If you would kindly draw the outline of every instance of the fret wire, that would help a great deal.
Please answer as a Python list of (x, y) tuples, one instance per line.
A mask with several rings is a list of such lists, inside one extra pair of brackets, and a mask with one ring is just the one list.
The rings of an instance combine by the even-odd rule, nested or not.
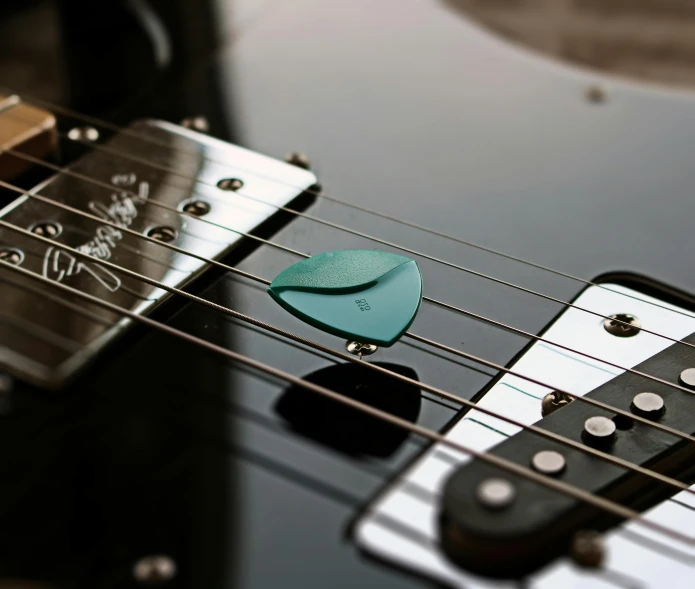
[[(630, 328), (630, 323), (591, 310), (569, 302), (521, 286), (417, 251), (343, 226), (329, 221), (296, 211), (287, 207), (276, 205), (236, 191), (235, 194), (260, 203), (334, 228), (435, 262), (464, 272), (561, 305), (565, 307), (576, 309)], [(91, 177), (28, 155), (9, 148), (5, 152), (53, 170), (59, 173), (82, 179), (87, 182), (113, 190), (114, 186)], [(290, 252), (305, 258), (310, 256), (279, 244), (231, 228), (160, 203), (156, 201), (149, 201), (159, 206), (196, 219), (201, 222), (216, 226), (235, 233), (249, 237), (267, 245)], [(160, 168), (157, 164), (129, 156), (101, 145), (90, 145), (92, 148), (121, 156), (154, 168)], [(641, 331), (681, 345), (695, 348), (695, 344), (676, 339), (640, 326)], [(130, 190), (121, 190), (125, 193), (139, 199), (139, 195)], [(188, 179), (190, 178), (170, 169), (164, 168), (165, 170)], [(458, 309), (452, 305), (448, 305), (449, 310)], [(430, 301), (426, 296), (422, 299)], [(689, 314), (678, 311), (679, 314)]]
[[(160, 241), (141, 233), (57, 201), (37, 193), (31, 193), (0, 180), (0, 187), (4, 187), (61, 209), (115, 228), (157, 245), (162, 246), (181, 254), (190, 256), (220, 268), (240, 275), (265, 285), (269, 286), (271, 281), (215, 260), (207, 258), (191, 252), (169, 243)], [(548, 344), (615, 368), (622, 370), (686, 393), (693, 394), (691, 390), (681, 385), (632, 368), (623, 366), (598, 357), (549, 340), (544, 337), (449, 304), (427, 296), (423, 296), (423, 300), (477, 320), (490, 324), (498, 328), (513, 332), (524, 337)], [(447, 347), (447, 351), (469, 359), (464, 353)], [(308, 259), (308, 255), (294, 250), (289, 251)], [(178, 212), (176, 208), (165, 205), (167, 209)], [(245, 236), (255, 237), (251, 234), (241, 233)], [(148, 201), (149, 204), (154, 204), (158, 201)], [(566, 393), (576, 399), (572, 393)], [(218, 226), (227, 229), (224, 225)], [(679, 339), (673, 341), (680, 343)]]
[[(460, 404), (476, 410), (570, 447), (641, 474), (688, 493), (695, 494), (695, 490), (691, 490), (687, 484), (585, 445), (534, 425), (529, 425), (480, 406), (473, 402), (438, 388), (420, 382), (367, 362), (363, 362), (353, 356), (335, 351), (330, 348), (300, 337), (234, 310), (160, 282), (108, 261), (97, 258), (54, 240), (33, 233), (0, 219), (0, 226), (62, 249), (84, 259), (88, 259), (96, 263), (156, 287), (209, 307), (223, 314), (229, 315), (270, 331), (281, 335), (349, 361), (382, 373), (407, 383), (429, 391)], [(671, 428), (591, 399), (574, 396), (580, 400), (613, 411), (690, 441), (695, 441), (695, 437)], [(543, 386), (549, 386), (542, 382), (491, 362), (483, 361), (489, 366)], [(418, 336), (410, 335), (415, 339), (429, 341)], [(562, 393), (571, 394), (561, 389), (555, 389)], [(471, 355), (475, 360), (483, 360)]]
[(639, 512), (554, 478), (542, 474), (490, 453), (482, 452), (453, 441), (434, 431), (296, 376), (292, 374), (239, 353), (174, 328), (101, 299), (2, 260), (0, 265), (11, 271), (33, 278), (51, 286), (72, 294), (150, 327), (181, 339), (246, 366), (328, 398), (427, 439), (478, 459), (491, 465), (613, 514), (623, 519), (630, 520), (639, 526), (650, 529), (687, 545), (695, 545), (695, 538), (669, 527), (642, 517)]
[[(286, 187), (301, 190), (318, 198), (331, 201), (353, 209), (357, 210), (443, 238), (464, 245), (566, 278), (592, 286), (607, 290), (613, 293), (682, 315), (691, 316), (690, 313), (668, 307), (655, 301), (646, 301), (637, 296), (627, 293), (614, 290), (602, 284), (591, 281), (566, 272), (560, 271), (544, 265), (535, 263), (513, 255), (432, 229), (419, 224), (374, 210), (331, 195), (324, 194), (317, 190), (307, 189), (259, 172), (244, 168), (237, 168), (244, 172), (260, 178), (266, 179)], [(120, 127), (110, 123), (40, 99), (29, 97), (31, 101), (44, 104), (48, 108), (62, 113), (67, 116), (129, 136), (144, 142), (166, 148), (173, 151), (198, 156), (202, 155), (200, 151), (178, 147), (173, 147), (166, 143), (124, 127)], [(226, 162), (203, 156), (203, 160), (220, 165), (229, 166)], [(94, 143), (78, 140), (84, 144), (94, 148)], [(22, 117), (11, 117), (17, 120), (26, 120)], [(556, 301), (562, 304), (570, 304), (563, 301)], [(300, 213), (289, 209), (289, 212)]]

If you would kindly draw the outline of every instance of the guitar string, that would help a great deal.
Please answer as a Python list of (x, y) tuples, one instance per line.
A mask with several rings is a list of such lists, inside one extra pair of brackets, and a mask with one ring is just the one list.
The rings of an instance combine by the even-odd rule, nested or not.
[[(283, 206), (274, 204), (243, 193), (237, 190), (234, 194), (270, 207), (352, 234), (359, 237), (409, 253), (464, 272), (555, 303), (582, 311), (627, 327), (631, 327), (630, 323), (592, 311), (580, 306), (477, 271), (435, 257), (353, 229)], [(67, 175), (82, 179), (87, 182), (114, 190), (113, 186), (92, 177), (23, 153), (9, 147), (5, 152), (22, 159), (53, 170), (61, 174)], [(155, 169), (160, 169), (190, 180), (196, 180), (173, 170), (101, 145), (85, 143), (96, 150), (116, 155)], [(675, 339), (640, 326), (641, 331), (654, 335), (675, 343), (695, 348), (695, 344)], [(196, 218), (205, 223), (211, 224), (239, 234), (247, 235), (239, 231), (184, 212), (189, 216)], [(265, 244), (285, 250), (284, 246), (265, 240)], [(181, 213), (178, 209), (160, 203), (156, 205)], [(440, 305), (451, 310), (457, 309), (451, 305)], [(138, 197), (134, 192), (126, 190), (122, 192)], [(212, 184), (200, 183), (212, 187), (217, 187)], [(310, 257), (306, 254), (297, 253), (304, 257)], [(438, 305), (439, 301), (429, 301)], [(191, 194), (196, 194), (195, 189)], [(291, 253), (296, 253), (288, 248)]]
[[(627, 327), (632, 327), (629, 323), (547, 295), (459, 266), (393, 243), (352, 230), (320, 219), (315, 219), (322, 223), (326, 223), (361, 237), (399, 249), (430, 260), (449, 266), (503, 285), (547, 299), (567, 307), (582, 311)], [(112, 191), (116, 189), (141, 201), (141, 197), (131, 190), (123, 189), (64, 167), (24, 154), (13, 149), (7, 149), (3, 151), (25, 160), (53, 170), (61, 174), (77, 178)], [(194, 218), (200, 221), (249, 238), (281, 250), (306, 258), (311, 256), (280, 244), (232, 228), (178, 209), (156, 201), (147, 201), (158, 207)], [(641, 326), (639, 330), (661, 338), (673, 343), (695, 348), (695, 344), (673, 338)], [(461, 308), (424, 296), (423, 300), (461, 314), (468, 314)], [(257, 201), (280, 210), (284, 210), (291, 213), (296, 212), (291, 209), (268, 203)], [(251, 200), (259, 200), (246, 195), (240, 195)], [(691, 315), (678, 311), (678, 314)], [(144, 165), (152, 166), (145, 161)], [(295, 213), (299, 215), (305, 215), (302, 213)]]
[[(11, 283), (14, 287), (25, 289), (40, 297), (69, 308), (75, 312), (109, 327), (116, 327), (118, 321), (112, 323), (95, 313), (62, 298), (24, 283), (19, 285), (6, 277), (1, 277), (0, 282)], [(379, 512), (376, 503), (372, 504), (361, 513), (372, 513), (379, 525), (389, 528), (397, 533), (410, 535), (417, 534), (418, 539), (422, 540), (418, 531), (411, 527), (404, 528), (404, 523), (390, 515)], [(420, 485), (411, 481), (402, 481), (404, 492), (429, 504), (433, 498), (430, 492)], [(666, 557), (675, 558), (673, 550), (670, 546), (655, 541), (655, 545), (649, 548), (653, 550), (657, 550)], [(422, 497), (422, 492), (427, 492), (427, 497)], [(448, 461), (450, 455), (444, 455)], [(453, 466), (457, 464), (452, 461)]]
[[(31, 286), (25, 282), (21, 284), (14, 281), (3, 275), (0, 279), (0, 283), (9, 284), (16, 288), (20, 288), (52, 302), (67, 307), (73, 311), (108, 327), (114, 327), (118, 325), (118, 320), (110, 322), (96, 313), (68, 301), (63, 297), (41, 290), (36, 286)], [(361, 510), (362, 515), (369, 513), (379, 525), (390, 529), (396, 533), (409, 536), (413, 540), (423, 545), (432, 546), (432, 539), (424, 535), (415, 528), (389, 514), (380, 512), (375, 502)], [(404, 492), (426, 504), (430, 504), (436, 497), (433, 493), (421, 485), (412, 481), (402, 481), (402, 487)], [(667, 545), (656, 542), (657, 548), (650, 548), (669, 558), (678, 560), (678, 551)], [(333, 499), (337, 499), (336, 494), (340, 489), (336, 489), (328, 495)], [(325, 497), (326, 489), (313, 487)], [(451, 459), (451, 464), (456, 466), (456, 462), (448, 455), (443, 455), (447, 460)], [(353, 502), (350, 506), (354, 507), (358, 504)], [(672, 498), (671, 502), (680, 503)], [(630, 540), (629, 536), (623, 536)], [(294, 482), (298, 482), (295, 477)]]
[[(528, 425), (450, 393), (369, 363), (361, 361), (353, 356), (336, 352), (311, 340), (307, 340), (231, 309), (166, 284), (110, 262), (97, 258), (54, 240), (33, 233), (0, 219), (0, 225), (30, 238), (64, 250), (150, 285), (164, 290), (215, 310), (307, 345), (370, 369), (377, 369), (382, 373), (427, 390), (448, 399), (537, 434), (552, 440), (654, 479), (685, 492), (695, 494), (695, 490), (690, 490), (689, 485), (585, 445), (533, 425)], [(626, 416), (690, 441), (695, 441), (695, 437), (640, 417), (625, 411)], [(619, 413), (622, 411), (591, 399), (586, 401)], [(525, 379), (529, 379), (505, 367), (505, 371)], [(535, 379), (529, 381), (545, 386), (542, 382)]]
[[(196, 254), (167, 242), (163, 242), (129, 228), (96, 216), (36, 193), (31, 193), (0, 180), (0, 186), (9, 188), (29, 197), (37, 199), (45, 203), (111, 227), (181, 254), (192, 257), (225, 270), (255, 281), (267, 286), (271, 284), (269, 280), (209, 258)], [(504, 328), (517, 332), (530, 338), (565, 350), (613, 367), (662, 384), (693, 395), (692, 391), (682, 386), (632, 368), (625, 367), (561, 344), (555, 343), (543, 337), (508, 326), (501, 324)], [(487, 366), (496, 370), (505, 370), (505, 368), (473, 355), (407, 331), (404, 335), (428, 345)], [(621, 410), (601, 403), (601, 407), (613, 411), (620, 412)], [(638, 420), (653, 426), (654, 422), (637, 416)], [(564, 393), (573, 398), (583, 398), (572, 393), (559, 391)], [(624, 411), (623, 416), (635, 417), (634, 415)], [(481, 316), (477, 316), (482, 320), (495, 322)], [(548, 385), (539, 381), (538, 385), (547, 387)], [(18, 230), (26, 231), (18, 227), (7, 224)], [(586, 399), (582, 402), (590, 403), (594, 400)]]
[[(677, 313), (689, 316), (689, 313), (667, 307), (655, 301), (645, 301), (637, 296), (612, 289), (604, 285), (540, 264), (485, 246), (432, 229), (422, 225), (357, 204), (317, 190), (308, 189), (247, 168), (232, 166), (236, 169), (256, 177), (271, 181), (286, 187), (301, 190), (317, 198), (334, 202), (347, 207), (403, 225), (464, 245), (501, 257), (590, 286), (594, 286), (614, 293)], [(153, 137), (108, 122), (38, 98), (23, 93), (21, 97), (28, 97), (31, 102), (42, 104), (48, 109), (57, 111), (65, 116), (135, 138), (141, 141), (177, 152), (201, 157), (204, 161), (230, 168), (229, 163), (206, 156), (202, 152), (182, 147), (174, 147)], [(95, 144), (82, 141), (86, 145), (92, 146)], [(27, 120), (19, 117), (12, 117), (19, 120)]]
[[(557, 298), (486, 274), (436, 257), (350, 228), (328, 220), (284, 206), (275, 204), (246, 193), (240, 189), (232, 192), (242, 197), (310, 221), (378, 243), (415, 255), (489, 281), (568, 307), (576, 308), (625, 326), (630, 326), (630, 324), (617, 318), (604, 316)], [(95, 150), (118, 156), (151, 168), (171, 174), (190, 181), (212, 188), (217, 188), (216, 184), (197, 180), (172, 168), (158, 164), (149, 160), (128, 154), (121, 150), (115, 149), (103, 144), (97, 144), (84, 140), (71, 140), (65, 133), (57, 133), (62, 138), (78, 142)], [(9, 148), (7, 151), (17, 156), (21, 153)], [(645, 333), (660, 334), (644, 329)], [(695, 344), (681, 343), (695, 347)], [(191, 194), (198, 194), (194, 189)]]
[[(136, 237), (215, 266), (268, 286), (271, 282), (263, 278), (228, 265), (188, 251), (172, 244), (160, 241), (128, 228), (63, 204), (41, 195), (27, 192), (17, 187), (12, 187), (24, 194), (99, 223), (114, 227)], [(575, 350), (567, 346), (555, 343), (540, 336), (532, 336), (537, 340), (586, 357), (591, 359), (637, 375), (692, 394), (690, 390), (670, 382), (632, 368), (626, 368), (586, 353)], [(410, 332), (406, 332), (406, 336), (431, 346), (486, 366), (498, 371), (509, 371), (510, 369), (484, 359)], [(600, 407), (640, 421), (652, 427), (667, 427), (653, 421), (619, 409), (592, 399), (585, 398), (563, 390), (558, 391), (582, 402), (596, 405)], [(23, 233), (32, 238), (45, 241), (53, 245), (58, 245), (69, 251), (80, 251), (45, 237), (36, 235), (25, 229), (0, 220), (0, 226), (6, 226), (12, 230)], [(690, 441), (695, 441), (695, 437), (669, 428), (667, 432), (675, 435), (686, 436)], [(105, 265), (112, 265), (116, 269), (132, 272), (109, 262), (104, 261)], [(510, 370), (511, 375), (527, 380), (529, 378)], [(531, 380), (541, 386), (548, 387), (547, 383)], [(0, 180), (0, 186), (13, 186), (4, 182)], [(84, 253), (80, 252), (82, 256), (98, 260)]]
[[(627, 293), (618, 292), (599, 284), (593, 283), (589, 281), (536, 264), (481, 246), (452, 237), (406, 221), (402, 220), (356, 205), (333, 198), (327, 195), (321, 195), (317, 194), (316, 196), (337, 202), (368, 213), (428, 232), (432, 234), (474, 247), (513, 260), (562, 276), (611, 291), (624, 296), (641, 300), (639, 297), (635, 297)], [(668, 308), (651, 301), (642, 301), (664, 308)], [(680, 313), (680, 311), (673, 309), (668, 310)]]
[[(151, 242), (182, 254), (187, 255), (258, 282), (269, 287), (271, 282), (265, 279), (215, 260), (198, 255), (169, 243), (161, 241), (131, 229), (54, 200), (39, 193), (29, 192), (0, 180), (0, 186), (58, 208), (128, 233), (138, 238)], [(549, 340), (543, 337), (461, 308), (456, 307), (423, 295), (424, 300), (497, 327), (536, 341), (543, 342), (621, 370), (626, 371), (692, 395), (693, 391), (681, 385), (641, 371), (636, 369), (622, 366), (598, 357)], [(459, 354), (458, 350), (427, 339), (424, 343), (454, 354)], [(308, 255), (291, 249), (291, 252), (308, 259)], [(176, 208), (166, 205), (168, 209), (181, 214)], [(158, 201), (148, 200), (148, 204), (156, 204)], [(228, 229), (225, 225), (214, 224), (224, 229)], [(271, 242), (263, 241), (269, 245), (276, 245)], [(253, 237), (253, 235), (245, 233), (243, 235)], [(114, 191), (114, 186), (109, 188)]]
[[(8, 284), (16, 288), (28, 291), (41, 298), (51, 301), (56, 304), (68, 307), (72, 311), (108, 327), (116, 327), (119, 320), (111, 322), (94, 312), (69, 302), (63, 297), (41, 290), (36, 286), (31, 286), (25, 282), (20, 284), (5, 276), (0, 276), (0, 284)], [(432, 540), (411, 526), (386, 513), (379, 512), (374, 504), (362, 510), (362, 514), (371, 513), (380, 526), (388, 528), (396, 533), (407, 536), (423, 545), (431, 545)], [(404, 491), (411, 496), (426, 503), (426, 504), (434, 498), (430, 491), (416, 483), (409, 481), (403, 484)], [(327, 492), (325, 484), (320, 486), (319, 480), (313, 488), (324, 497), (340, 501), (345, 497), (344, 490), (336, 488)], [(658, 544), (660, 548), (665, 551), (665, 555), (669, 558), (674, 558), (672, 549), (667, 545)], [(385, 474), (369, 472), (378, 477), (390, 477), (392, 473)], [(359, 503), (356, 498), (349, 506), (355, 508), (360, 507)], [(300, 484), (307, 484), (298, 481), (296, 476), (291, 480)], [(20, 275), (19, 280), (24, 280)]]
[(695, 544), (695, 538), (663, 524), (644, 518), (634, 510), (554, 478), (542, 474), (490, 453), (482, 452), (453, 441), (434, 431), (311, 382), (242, 354), (223, 347), (121, 307), (97, 297), (52, 280), (0, 259), (0, 266), (71, 294), (142, 324), (186, 341), (199, 347), (263, 373), (328, 398), (415, 434), (430, 441), (439, 443), (454, 450), (478, 459), (500, 469), (564, 494), (640, 526), (662, 534), (687, 545)]
[[(423, 338), (419, 340), (426, 343), (430, 343), (428, 339)], [(441, 348), (444, 349), (449, 349), (445, 347), (446, 348)], [(108, 187), (111, 188), (113, 187)], [(450, 349), (449, 350), (450, 352)]]
[[(271, 467), (273, 471), (297, 484), (305, 486), (325, 497), (339, 502), (351, 508), (359, 508), (361, 516), (370, 515), (378, 525), (409, 539), (426, 548), (436, 548), (435, 541), (409, 524), (387, 513), (380, 512), (375, 502), (368, 506), (362, 506), (360, 498), (347, 495), (343, 489), (329, 486), (318, 479), (313, 479), (308, 484), (309, 476), (299, 471), (288, 474), (286, 465), (279, 463)], [(0, 276), (0, 284), (7, 284), (30, 292), (38, 296), (69, 308), (73, 311), (109, 327), (115, 327), (118, 321), (110, 322), (97, 314), (46, 291), (25, 283), (20, 284), (4, 276)], [(412, 481), (403, 481), (401, 487), (404, 492), (427, 505), (436, 500), (436, 496), (425, 487)], [(657, 542), (657, 548), (651, 549), (670, 559), (678, 560), (679, 552), (669, 546)], [(253, 461), (255, 457), (242, 448), (231, 446), (231, 451), (237, 452), (246, 459)], [(389, 475), (370, 471), (370, 474), (380, 477)], [(271, 468), (267, 460), (259, 465), (266, 468)], [(234, 406), (232, 412), (242, 408)], [(244, 417), (249, 418), (247, 414), (241, 413)], [(631, 537), (622, 535), (630, 541)], [(227, 442), (223, 441), (228, 450)], [(213, 441), (220, 441), (213, 437)], [(282, 467), (283, 471), (277, 471)], [(73, 345), (78, 345), (71, 341)]]

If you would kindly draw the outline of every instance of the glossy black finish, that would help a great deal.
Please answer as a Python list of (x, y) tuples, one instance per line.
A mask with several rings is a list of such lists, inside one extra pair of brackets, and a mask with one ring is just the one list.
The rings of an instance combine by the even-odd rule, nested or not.
[[(552, 64), (494, 40), (438, 0), (312, 0), (252, 2), (219, 2), (205, 6), (216, 16), (197, 19), (196, 2), (170, 3), (189, 18), (167, 16), (165, 3), (154, 3), (175, 30), (176, 51), (192, 57), (168, 68), (152, 88), (113, 105), (103, 86), (94, 89), (103, 101), (88, 103), (90, 112), (112, 116), (123, 123), (138, 115), (176, 120), (199, 113), (210, 118), (211, 133), (278, 157), (295, 150), (307, 151), (328, 193), (590, 279), (606, 273), (633, 272), (670, 284), (676, 292), (695, 293), (692, 265), (695, 170), (690, 162), (695, 126), (695, 99), (681, 94), (607, 80), (608, 101), (600, 106), (584, 101), (584, 90), (599, 77)], [(376, 492), (420, 451), (424, 444), (411, 436), (389, 456), (350, 455), (290, 429), (276, 411), (286, 385), (228, 365), (172, 339), (138, 330), (108, 353), (68, 394), (52, 396), (18, 387), (13, 411), (3, 416), (6, 456), (13, 495), (3, 496), (3, 529), (11, 528), (1, 547), (13, 556), (0, 562), (0, 573), (53, 580), (60, 587), (128, 586), (131, 564), (146, 553), (167, 552), (179, 562), (179, 577), (169, 586), (243, 589), (275, 587), (388, 589), (426, 584), (362, 556), (348, 540), (350, 522)], [(320, 200), (311, 209), (314, 214), (568, 301), (583, 285)], [(537, 333), (561, 310), (558, 305), (420, 258), (426, 294)], [(175, 325), (301, 376), (332, 366), (332, 360), (188, 304), (169, 319)], [(525, 345), (525, 339), (424, 303), (411, 330), (497, 362), (508, 363)], [(406, 341), (369, 358), (412, 368), (420, 380), (471, 398), (495, 376), (488, 370)], [(337, 349), (344, 343), (298, 322), (272, 302), (262, 288), (234, 277), (209, 277), (205, 296)], [(371, 242), (298, 218), (275, 236), (277, 241), (311, 254), (341, 248), (374, 248)], [(263, 246), (241, 261), (241, 266), (270, 280), (297, 258)], [(417, 423), (440, 430), (457, 414), (455, 408), (423, 394)], [(192, 31), (213, 27), (209, 35), (226, 40), (198, 54), (187, 46), (208, 44)], [(129, 66), (110, 50), (101, 67), (117, 72)], [(98, 76), (107, 89), (119, 90), (119, 77)], [(142, 34), (137, 27), (110, 31), (116, 37)], [(151, 73), (160, 71), (146, 49), (141, 56)]]

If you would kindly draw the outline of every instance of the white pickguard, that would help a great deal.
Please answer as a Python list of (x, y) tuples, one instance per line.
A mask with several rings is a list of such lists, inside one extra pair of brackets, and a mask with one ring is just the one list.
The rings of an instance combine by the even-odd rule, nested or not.
[[(454, 457), (459, 464), (470, 458), (449, 448), (435, 444), (388, 488), (365, 512), (355, 526), (355, 540), (360, 548), (382, 559), (450, 586), (481, 589), (516, 587), (521, 583), (492, 581), (465, 572), (448, 561), (438, 548), (437, 513), (436, 501), (445, 480), (455, 467), (440, 458), (444, 454)], [(566, 558), (561, 558), (524, 581), (523, 588), (546, 589), (602, 589), (610, 587), (670, 588), (695, 588), (695, 548), (627, 522), (606, 535), (607, 559), (603, 568), (594, 572), (579, 568)], [(569, 307), (544, 335), (545, 339), (623, 366), (632, 367), (666, 348), (673, 342), (644, 332), (630, 338), (618, 338), (605, 332), (600, 317)], [(514, 370), (576, 394), (586, 394), (623, 371), (545, 343), (537, 342), (514, 364)], [(577, 305), (605, 315), (628, 313), (639, 317), (644, 328), (679, 340), (695, 332), (695, 316), (672, 312), (675, 308), (618, 285), (587, 288), (576, 301)], [(479, 405), (530, 424), (540, 420), (541, 398), (552, 390), (506, 374), (482, 399)], [(504, 421), (472, 409), (449, 430), (445, 437), (480, 451), (486, 451), (520, 429)], [(690, 535), (695, 534), (695, 495), (680, 493), (643, 514), (648, 518)], [(650, 301), (669, 308), (659, 308)], [(636, 300), (624, 294), (642, 298)], [(677, 374), (670, 379), (677, 382)]]

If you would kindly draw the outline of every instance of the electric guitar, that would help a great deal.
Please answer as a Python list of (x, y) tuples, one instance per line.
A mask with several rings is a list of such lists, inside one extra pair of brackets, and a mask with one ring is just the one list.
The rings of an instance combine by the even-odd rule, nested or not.
[(0, 6), (0, 283), (0, 587), (15, 588), (409, 588), (433, 586), (472, 588), (689, 588), (695, 579), (695, 275), (693, 267), (695, 97), (687, 91), (648, 84), (560, 62), (510, 43), (480, 26), (452, 3), (434, 0), (245, 2), (35, 0)]

